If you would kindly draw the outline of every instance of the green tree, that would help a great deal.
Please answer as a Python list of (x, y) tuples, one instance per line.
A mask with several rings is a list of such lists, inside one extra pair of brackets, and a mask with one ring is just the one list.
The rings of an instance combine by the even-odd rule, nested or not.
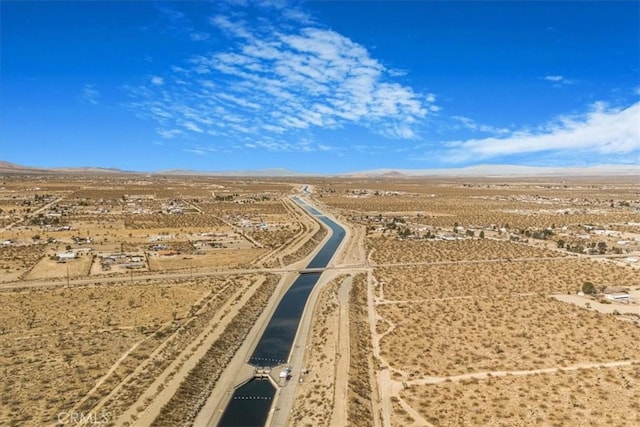
[(582, 286), (582, 292), (586, 294), (594, 294), (596, 293), (596, 289), (594, 284), (591, 282), (587, 282), (589, 281), (585, 282), (584, 282)]

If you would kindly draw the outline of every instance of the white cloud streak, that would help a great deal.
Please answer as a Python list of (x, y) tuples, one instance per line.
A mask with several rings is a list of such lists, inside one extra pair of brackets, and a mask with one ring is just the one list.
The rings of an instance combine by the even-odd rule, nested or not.
[(595, 155), (619, 155), (637, 152), (640, 148), (640, 101), (625, 108), (609, 108), (603, 103), (594, 103), (588, 113), (575, 116), (562, 116), (550, 123), (540, 127), (535, 131), (525, 131), (513, 132), (510, 136), (502, 138), (493, 137), (450, 142), (444, 145), (449, 149), (447, 159), (454, 162), (462, 162), (470, 160), (481, 160), (512, 155), (540, 153), (549, 151), (581, 153), (591, 153)]

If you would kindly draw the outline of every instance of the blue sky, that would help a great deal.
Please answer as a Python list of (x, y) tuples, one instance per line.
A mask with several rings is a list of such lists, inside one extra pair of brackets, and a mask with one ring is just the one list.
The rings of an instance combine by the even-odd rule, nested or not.
[(542, 166), (575, 166), (640, 163), (640, 2), (544, 1), (461, 2), (329, 1), (292, 2), (220, 1), (211, 2), (95, 1), (1, 1), (0, 128), (0, 159), (30, 166), (100, 166), (145, 171), (169, 169), (222, 170), (282, 168), (315, 173), (332, 173), (384, 168), (409, 169), (450, 168), (481, 164), (512, 164)]

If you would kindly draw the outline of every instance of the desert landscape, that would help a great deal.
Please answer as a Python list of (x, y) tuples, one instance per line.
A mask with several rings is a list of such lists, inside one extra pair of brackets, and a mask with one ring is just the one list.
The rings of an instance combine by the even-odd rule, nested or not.
[(270, 0), (156, 1), (0, 1), (0, 427), (584, 427), (640, 427), (640, 1), (326, 1)]
[(366, 382), (366, 370), (357, 376), (368, 400), (352, 394), (349, 403), (353, 409), (365, 405), (374, 425), (636, 425), (638, 421), (638, 396), (640, 324), (639, 302), (640, 274), (637, 258), (639, 237), (634, 231), (639, 217), (637, 188), (630, 184), (606, 185), (579, 179), (557, 183), (539, 181), (501, 182), (489, 179), (463, 182), (432, 180), (390, 180), (335, 182), (318, 189), (318, 202), (336, 211), (352, 224), (366, 227), (368, 309), (351, 322), (368, 321), (372, 328), (370, 340), (375, 368)]
[(247, 362), (261, 333), (289, 286), (330, 237), (331, 231), (293, 199), (299, 196), (346, 229), (347, 235), (312, 291), (290, 355), (286, 381), (272, 380), (276, 391), (274, 407), (284, 414), (271, 415), (268, 424), (293, 426), (518, 425), (637, 425), (640, 421), (640, 261), (640, 194), (632, 178), (448, 178), (247, 178), (167, 176), (14, 173), (3, 175), (0, 196), (2, 229), (0, 239), (0, 301), (4, 308), (0, 321), (2, 396), (0, 423), (14, 426), (89, 425), (98, 420), (109, 426), (200, 425), (203, 419), (215, 426), (231, 393), (255, 374)]
[[(285, 267), (283, 260), (294, 264), (309, 255), (327, 232), (287, 197), (297, 184), (262, 181), (159, 178), (148, 180), (135, 176), (39, 176), (18, 174), (3, 177), (1, 192), (3, 225), (0, 249), (3, 315), (0, 324), (3, 410), (0, 414), (1, 424), (20, 426), (87, 424), (98, 421), (113, 425), (166, 423), (167, 413), (186, 422), (200, 396), (208, 397), (219, 374), (240, 345), (280, 283), (283, 272), (270, 273), (263, 264)], [(185, 388), (195, 378), (206, 378), (205, 383)]]

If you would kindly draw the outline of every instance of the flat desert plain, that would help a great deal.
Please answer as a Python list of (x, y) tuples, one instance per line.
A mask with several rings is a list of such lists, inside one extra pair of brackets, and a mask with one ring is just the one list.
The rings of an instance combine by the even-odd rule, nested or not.
[[(349, 387), (356, 385), (358, 392), (348, 394), (346, 425), (559, 425), (637, 425), (640, 421), (640, 345), (640, 319), (636, 294), (640, 287), (640, 271), (637, 260), (640, 238), (635, 227), (640, 216), (638, 193), (629, 181), (600, 183), (581, 178), (570, 182), (472, 180), (354, 180), (315, 186), (317, 203), (344, 219), (351, 228), (365, 227), (366, 267), (359, 286), (351, 287), (354, 297), (360, 293), (362, 310), (354, 303), (350, 308), (350, 329), (362, 324), (351, 351), (362, 356), (351, 365), (364, 367), (349, 374)], [(307, 406), (307, 423), (298, 412), (294, 417), (294, 425), (331, 425), (325, 403), (316, 397), (315, 414)], [(320, 299), (318, 322), (323, 325), (336, 316), (336, 300)], [(563, 303), (561, 296), (569, 296), (581, 303)], [(339, 394), (339, 380), (335, 381), (333, 402)], [(585, 284), (593, 284), (593, 290), (582, 296)], [(614, 293), (630, 296), (614, 302)], [(316, 390), (332, 391), (318, 383)], [(321, 350), (314, 358), (323, 359)], [(311, 388), (306, 397), (315, 395)]]
[(230, 178), (118, 174), (7, 174), (0, 185), (0, 349), (0, 424), (13, 426), (86, 425), (98, 419), (111, 426), (197, 425), (204, 413), (213, 425), (233, 390), (255, 370), (246, 361), (282, 295), (326, 239), (330, 232), (295, 203), (294, 197), (302, 197), (346, 228), (346, 238), (313, 291), (289, 359), (296, 360), (289, 381), (277, 387), (270, 423), (295, 426), (617, 425), (640, 425), (640, 198), (636, 177), (447, 178), (381, 177)]
[(201, 401), (209, 395), (220, 375), (272, 298), (284, 272), (272, 272), (263, 265), (285, 266), (284, 260), (295, 263), (310, 254), (325, 231), (288, 197), (298, 188), (295, 183), (243, 180), (165, 178), (145, 179), (138, 176), (58, 176), (17, 175), (5, 177), (0, 191), (2, 222), (0, 252), (1, 283), (0, 298), (4, 310), (0, 320), (1, 425), (23, 426), (89, 424), (97, 421), (111, 425), (192, 423)]

